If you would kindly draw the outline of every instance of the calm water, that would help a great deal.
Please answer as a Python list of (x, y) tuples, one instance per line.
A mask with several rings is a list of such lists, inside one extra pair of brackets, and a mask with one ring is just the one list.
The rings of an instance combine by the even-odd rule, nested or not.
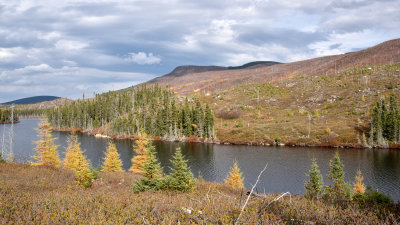
[[(307, 178), (305, 174), (309, 169), (313, 156), (317, 159), (321, 171), (324, 175), (325, 182), (329, 161), (333, 156), (335, 151), (339, 151), (341, 159), (345, 166), (346, 181), (353, 183), (356, 172), (359, 167), (362, 171), (365, 183), (393, 197), (396, 201), (400, 201), (400, 151), (396, 150), (366, 149), (344, 149), (310, 148), (269, 147), (220, 145), (192, 143), (162, 142), (155, 142), (159, 160), (167, 173), (171, 165), (169, 161), (176, 147), (181, 147), (195, 176), (200, 172), (205, 180), (222, 182), (229, 171), (233, 161), (237, 160), (245, 178), (244, 182), (247, 188), (254, 183), (260, 170), (268, 163), (268, 167), (262, 176), (258, 188), (258, 192), (284, 192), (288, 191), (294, 194), (304, 193), (303, 183)], [(31, 150), (35, 147), (34, 142), (37, 138), (35, 129), (39, 123), (39, 119), (22, 119), (20, 124), (14, 124), (14, 149), (15, 159), (20, 162), (28, 162), (35, 153)], [(86, 155), (95, 167), (102, 163), (108, 139), (99, 139), (85, 135), (80, 135), (79, 137)], [(124, 169), (128, 169), (131, 165), (130, 161), (133, 155), (133, 142), (128, 140), (117, 141), (117, 147), (123, 161)], [(54, 132), (53, 135), (59, 139), (55, 142), (60, 145), (59, 152), (63, 159), (66, 145), (67, 133)], [(3, 127), (8, 125), (0, 125), (0, 138), (2, 137)]]

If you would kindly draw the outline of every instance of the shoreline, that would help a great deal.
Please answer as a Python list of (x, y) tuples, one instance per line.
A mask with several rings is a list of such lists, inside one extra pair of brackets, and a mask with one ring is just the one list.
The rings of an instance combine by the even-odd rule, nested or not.
[(0, 124), (10, 124), (14, 123), (14, 124), (22, 122), (20, 121), (13, 121), (15, 122), (7, 121), (3, 121), (5, 122), (0, 122)]
[[(259, 146), (263, 146), (270, 147), (268, 146), (289, 147), (323, 147), (330, 148), (363, 149), (400, 149), (400, 143), (395, 144), (391, 144), (386, 148), (382, 146), (378, 146), (366, 147), (361, 144), (355, 143), (341, 143), (336, 141), (326, 142), (320, 142), (298, 143), (295, 141), (281, 142), (265, 141), (261, 142), (245, 141), (238, 141), (224, 140), (200, 138), (192, 136), (185, 138), (174, 139), (170, 138), (165, 138), (157, 136), (149, 136), (145, 138), (156, 141), (182, 142), (183, 143), (202, 143), (207, 144), (230, 145), (236, 145)], [(66, 133), (74, 132), (86, 134), (98, 138), (108, 138), (116, 140), (137, 140), (139, 136), (133, 135), (125, 135), (105, 134), (101, 132), (97, 132), (94, 130), (84, 130), (80, 128), (69, 128), (57, 129), (53, 128), (52, 131), (61, 132), (68, 132)]]

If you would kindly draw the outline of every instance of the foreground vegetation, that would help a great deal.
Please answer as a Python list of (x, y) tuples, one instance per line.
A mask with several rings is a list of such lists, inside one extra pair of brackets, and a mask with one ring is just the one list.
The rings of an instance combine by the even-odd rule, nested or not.
[[(232, 224), (238, 216), (247, 196), (239, 189), (233, 189), (223, 184), (206, 182), (198, 180), (193, 190), (189, 192), (163, 191), (150, 191), (134, 194), (132, 190), (132, 183), (138, 180), (139, 176), (124, 172), (100, 172), (92, 187), (88, 189), (76, 185), (73, 172), (63, 169), (44, 166), (33, 167), (29, 165), (6, 163), (0, 163), (0, 223), (35, 224), (75, 224), (106, 223), (110, 221), (117, 224), (178, 224), (198, 223), (221, 224)], [(276, 201), (277, 194), (270, 194), (251, 198), (241, 217), (240, 223), (247, 224), (261, 223), (266, 224), (281, 224), (285, 223), (298, 224), (314, 223), (323, 224), (391, 224), (399, 222), (399, 206), (382, 207), (381, 205), (365, 205), (354, 202), (342, 207), (319, 200), (310, 200), (301, 196), (286, 196)]]

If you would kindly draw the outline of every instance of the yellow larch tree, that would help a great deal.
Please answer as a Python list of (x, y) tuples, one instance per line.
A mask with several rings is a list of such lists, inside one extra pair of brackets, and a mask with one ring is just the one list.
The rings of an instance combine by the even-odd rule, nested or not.
[(117, 150), (115, 143), (111, 142), (109, 142), (107, 149), (107, 150), (102, 168), (102, 171), (107, 172), (119, 172), (123, 171), (122, 166), (122, 162), (120, 158), (120, 156)]
[(31, 164), (36, 166), (38, 165), (42, 165), (56, 167), (60, 167), (61, 163), (57, 150), (58, 146), (54, 144), (54, 140), (58, 139), (57, 138), (53, 138), (51, 132), (51, 127), (49, 123), (43, 121), (43, 122), (39, 124), (39, 129), (37, 129), (38, 133), (39, 140), (35, 142), (36, 146), (35, 150), (37, 154), (32, 157), (36, 160), (35, 162), (31, 162)]
[(355, 178), (355, 182), (353, 188), (354, 195), (355, 194), (362, 194), (364, 193), (366, 188), (365, 189), (365, 185), (361, 182), (363, 181), (363, 175), (362, 177), (361, 172), (360, 168), (357, 172), (357, 174)]
[(66, 148), (66, 152), (64, 162), (64, 167), (71, 170), (76, 171), (78, 167), (79, 159), (83, 153), (82, 152), (80, 146), (80, 144), (76, 135), (72, 135), (67, 139), (68, 147)]
[(227, 177), (225, 180), (225, 184), (229, 185), (235, 188), (242, 188), (244, 187), (243, 182), (244, 178), (242, 177), (242, 173), (241, 173), (239, 168), (237, 162), (235, 161), (232, 168)]
[(136, 156), (133, 157), (131, 161), (132, 161), (132, 165), (129, 171), (139, 174), (143, 174), (144, 172), (143, 168), (148, 156), (147, 155), (148, 149), (147, 151), (147, 146), (149, 143), (149, 142), (141, 137), (139, 139), (135, 141), (135, 144), (134, 149), (136, 153)]

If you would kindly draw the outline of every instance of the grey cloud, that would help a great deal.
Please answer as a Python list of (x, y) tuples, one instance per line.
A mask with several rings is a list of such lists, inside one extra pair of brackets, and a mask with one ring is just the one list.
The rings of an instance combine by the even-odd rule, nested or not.
[[(49, 91), (64, 90), (59, 83), (72, 83), (93, 90), (98, 86), (98, 91), (107, 89), (107, 83), (113, 86), (145, 81), (151, 77), (167, 73), (175, 67), (183, 64), (214, 65), (237, 65), (253, 60), (267, 60), (290, 61), (304, 59), (327, 54), (343, 53), (352, 49), (363, 48), (396, 37), (400, 28), (400, 0), (384, 1), (332, 1), (315, 0), (309, 1), (272, 0), (190, 1), (107, 1), (68, 0), (64, 1), (29, 0), (25, 1), (16, 0), (0, 3), (0, 70), (14, 76), (9, 84), (1, 84), (1, 97), (10, 100), (19, 94), (14, 90), (33, 90), (32, 95), (46, 90), (45, 85)], [(23, 73), (24, 69), (40, 65), (47, 65), (53, 69), (42, 73), (35, 72)], [(142, 52), (140, 64), (129, 59), (130, 53)], [(77, 96), (72, 92), (66, 90), (54, 95)], [(92, 74), (101, 74), (108, 78), (99, 78)], [(350, 44), (348, 40), (370, 40), (361, 42), (355, 41)], [(74, 76), (65, 76), (68, 72)], [(4, 74), (2, 82), (6, 82)]]

